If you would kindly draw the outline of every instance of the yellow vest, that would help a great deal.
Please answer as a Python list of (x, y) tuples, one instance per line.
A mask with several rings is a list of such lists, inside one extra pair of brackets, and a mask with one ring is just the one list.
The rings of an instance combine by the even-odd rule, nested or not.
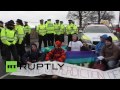
[(38, 24), (37, 30), (38, 34), (43, 36), (47, 34), (45, 33), (47, 33), (45, 24), (42, 25), (41, 23), (39, 26)]
[(60, 29), (60, 24), (56, 24), (58, 23), (54, 24), (54, 26), (55, 34), (60, 35), (61, 34)]

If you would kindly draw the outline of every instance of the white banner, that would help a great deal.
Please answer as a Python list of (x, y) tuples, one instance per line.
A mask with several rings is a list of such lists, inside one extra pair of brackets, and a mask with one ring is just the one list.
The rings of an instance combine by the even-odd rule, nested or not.
[(57, 75), (63, 77), (69, 78), (80, 79), (120, 79), (120, 68), (118, 68), (106, 71), (102, 71), (100, 70), (87, 68), (75, 65), (64, 63), (53, 61), (55, 62), (46, 61), (48, 62), (41, 62), (35, 63), (30, 66), (30, 70), (27, 66), (29, 65), (26, 66), (26, 70), (23, 66), (20, 70), (20, 68), (18, 68), (18, 71), (13, 73), (11, 73), (11, 75), (22, 76), (39, 76), (43, 74), (50, 75)]

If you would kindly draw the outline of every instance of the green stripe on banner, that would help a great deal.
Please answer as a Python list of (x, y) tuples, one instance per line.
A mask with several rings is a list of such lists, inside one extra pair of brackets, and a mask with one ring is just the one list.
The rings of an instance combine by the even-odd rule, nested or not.
[(94, 58), (80, 58), (78, 59), (67, 59), (66, 58), (65, 63), (76, 64), (86, 63), (90, 63), (95, 61)]

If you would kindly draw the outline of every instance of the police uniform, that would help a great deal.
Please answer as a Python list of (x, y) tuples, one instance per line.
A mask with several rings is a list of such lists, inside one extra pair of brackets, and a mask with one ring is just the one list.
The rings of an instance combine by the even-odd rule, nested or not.
[(68, 36), (68, 44), (71, 40), (72, 42), (72, 35), (74, 34), (78, 34), (78, 30), (76, 25), (75, 24), (74, 25), (72, 20), (71, 20), (68, 21), (72, 23), (70, 23), (66, 26), (66, 33)]
[[(30, 39), (31, 27), (29, 25), (25, 25), (24, 27), (25, 37), (25, 44), (28, 46), (30, 46)], [(26, 22), (24, 23), (29, 23), (27, 22)]]
[[(18, 19), (16, 22), (20, 24), (15, 26), (15, 29), (17, 33), (17, 38), (18, 38), (17, 44), (16, 45), (17, 46), (18, 55), (19, 55), (20, 59), (22, 61), (22, 57), (26, 51), (25, 51), (25, 42), (24, 42), (24, 38), (25, 38), (24, 26), (22, 26), (22, 20), (20, 20)], [(21, 25), (20, 25), (21, 24)]]
[(53, 46), (54, 44), (54, 36), (55, 32), (54, 29), (54, 25), (51, 21), (51, 19), (48, 19), (48, 21), (46, 23), (47, 36), (48, 46)]
[[(43, 24), (41, 23), (41, 24), (37, 26), (37, 32), (39, 36), (39, 49), (41, 49), (42, 40), (44, 44), (44, 47), (47, 47), (47, 38), (46, 33), (47, 35), (46, 26), (43, 22)], [(42, 22), (45, 20), (40, 20), (40, 22)]]
[[(14, 60), (18, 61), (19, 63), (19, 58), (17, 52), (16, 45), (15, 45), (17, 41), (17, 35), (15, 30), (14, 29), (14, 24), (13, 24), (9, 22), (8, 22), (6, 26), (8, 26), (6, 28), (2, 29), (1, 34), (1, 40), (3, 44), (4, 44), (6, 49), (4, 50), (7, 50), (3, 52), (6, 52), (5, 58), (7, 61), (11, 60), (11, 53), (13, 56)], [(11, 27), (12, 25), (12, 29)]]
[[(56, 23), (54, 24), (55, 36), (55, 41), (59, 41), (57, 40), (61, 41), (61, 37), (60, 34), (61, 36), (60, 25), (59, 20), (56, 20)], [(58, 23), (57, 24), (57, 22), (58, 22)]]
[(60, 27), (61, 37), (60, 35), (61, 39), (61, 42), (64, 42), (64, 38), (65, 30), (65, 24), (64, 26), (63, 21), (60, 21)]
[[(5, 51), (5, 46), (2, 42), (1, 40), (1, 36), (0, 37), (0, 48), (2, 59), (5, 59), (5, 53), (6, 49)], [(3, 22), (1, 21), (0, 20), (0, 24), (2, 24), (0, 27), (0, 36), (1, 34), (1, 31), (5, 28), (3, 26)]]

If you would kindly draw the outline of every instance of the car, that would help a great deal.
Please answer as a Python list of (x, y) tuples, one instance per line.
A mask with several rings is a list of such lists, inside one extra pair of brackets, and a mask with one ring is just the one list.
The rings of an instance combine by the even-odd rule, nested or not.
[(94, 50), (96, 45), (98, 44), (100, 40), (100, 36), (103, 36), (101, 35), (107, 34), (107, 35), (112, 37), (113, 41), (116, 45), (119, 45), (119, 39), (114, 35), (112, 30), (107, 26), (102, 24), (90, 24), (92, 25), (88, 25), (81, 31), (80, 31), (79, 35), (78, 35), (80, 40), (84, 43), (87, 43), (90, 47), (90, 48)]

